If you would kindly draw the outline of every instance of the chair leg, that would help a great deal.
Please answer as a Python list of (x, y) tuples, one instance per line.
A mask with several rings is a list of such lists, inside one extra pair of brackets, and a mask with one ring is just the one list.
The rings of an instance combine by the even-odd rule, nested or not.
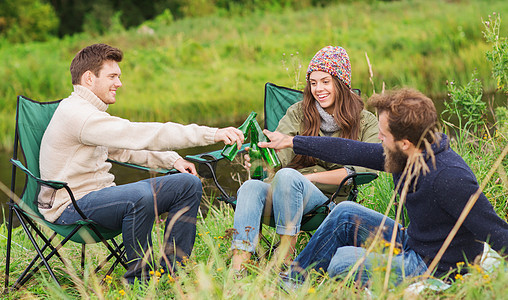
[(8, 291), (9, 282), (10, 264), (11, 247), (12, 239), (12, 231), (13, 223), (12, 225), (13, 219), (13, 208), (12, 206), (13, 204), (11, 200), (9, 208), (8, 225), (7, 223), (8, 229), (7, 248), (6, 259), (5, 280), (5, 286), (4, 291)]
[(94, 226), (89, 226), (100, 239), (103, 244), (107, 247), (110, 252), (119, 262), (127, 271), (128, 267), (127, 264), (123, 258), (123, 255), (117, 251), (118, 249), (116, 242), (112, 238), (111, 242), (117, 249), (113, 249), (113, 248)]
[[(60, 285), (53, 271), (49, 265), (47, 261), (52, 255), (46, 258), (43, 254), (35, 239), (27, 226), (17, 211), (16, 213), (21, 222), (21, 224), (25, 232), (28, 236), (37, 253), (36, 257), (32, 261), (29, 265), (21, 275), (11, 289), (12, 290), (16, 289), (21, 286), (31, 278), (35, 272), (37, 272), (43, 263), (53, 280), (60, 286)], [(36, 262), (38, 258), (42, 259), (40, 264), (30, 272), (30, 270), (35, 262)]]
[(84, 274), (85, 262), (85, 248), (86, 244), (84, 242), (82, 245), (81, 262), (81, 266), (82, 274)]
[[(127, 264), (125, 257), (126, 251), (123, 246), (124, 246), (122, 242), (119, 246), (112, 239), (112, 244), (114, 244), (115, 249), (121, 258), (121, 260), (117, 259), (115, 260), (114, 264), (115, 266), (119, 264), (121, 262), (123, 266), (123, 263)], [(94, 273), (98, 273), (106, 263), (114, 257), (117, 257), (112, 253), (111, 253), (95, 268)], [(109, 275), (112, 271), (113, 270), (109, 270), (107, 275)]]
[(212, 164), (207, 162), (205, 165), (210, 171), (212, 175), (213, 180), (216, 186), (219, 190), (222, 196), (225, 199), (229, 198), (229, 197), (228, 193), (224, 190), (218, 181), (216, 174), (216, 173)]
[[(42, 265), (44, 265), (50, 274), (53, 280), (60, 286), (60, 285), (53, 271), (49, 265), (48, 261), (55, 255), (61, 260), (63, 264), (67, 266), (66, 262), (63, 259), (58, 252), (62, 246), (66, 244), (69, 239), (83, 226), (78, 226), (54, 248), (51, 243), (57, 233), (54, 233), (48, 241), (33, 222), (27, 217), (24, 217), (27, 221), (36, 232), (46, 242), (42, 249), (38, 245), (29, 229), (23, 221), (21, 223), (24, 229), (32, 243), (37, 252), (37, 254), (11, 289), (16, 289), (21, 286), (25, 283), (39, 270)], [(37, 260), (39, 257), (41, 261), (31, 272), (30, 270)], [(42, 252), (48, 248), (50, 248), (51, 252), (46, 256)], [(21, 221), (22, 217), (16, 212)]]
[(262, 224), (260, 224), (260, 228), (259, 235), (262, 241), (270, 248), (266, 251), (260, 256), (258, 254), (258, 257), (268, 257), (268, 256), (273, 254), (278, 247), (280, 243), (279, 241), (275, 243), (269, 241), (269, 240), (262, 232)]
[[(111, 274), (116, 267), (120, 262), (119, 260), (115, 260), (110, 268), (109, 268), (104, 277), (105, 278)], [(123, 250), (122, 251), (120, 255), (123, 257), (125, 255), (126, 251), (125, 249)], [(104, 280), (100, 282), (102, 283), (101, 284), (105, 281)]]

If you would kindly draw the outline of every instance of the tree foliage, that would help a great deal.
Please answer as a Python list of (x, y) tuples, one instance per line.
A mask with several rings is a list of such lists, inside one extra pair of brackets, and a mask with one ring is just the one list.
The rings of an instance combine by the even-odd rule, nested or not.
[(16, 42), (37, 41), (44, 40), (51, 36), (61, 37), (84, 31), (94, 34), (103, 34), (108, 31), (115, 30), (137, 26), (148, 20), (152, 20), (163, 13), (166, 19), (205, 16), (219, 12), (223, 14), (242, 15), (254, 10), (261, 11), (274, 11), (289, 8), (299, 9), (314, 6), (322, 6), (339, 2), (349, 2), (353, 0), (91, 0), (81, 1), (59, 0), (0, 0), (0, 37), (7, 37), (9, 41)]
[(4, 37), (11, 42), (43, 41), (54, 35), (58, 29), (59, 21), (52, 6), (42, 0), (2, 0), (0, 3), (0, 37)]

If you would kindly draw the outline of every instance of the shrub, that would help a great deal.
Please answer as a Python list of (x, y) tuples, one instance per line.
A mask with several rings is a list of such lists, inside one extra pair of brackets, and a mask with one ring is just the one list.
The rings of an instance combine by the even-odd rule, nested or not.
[(44, 41), (55, 35), (59, 24), (59, 21), (53, 8), (50, 4), (46, 3), (42, 0), (4, 0), (0, 2), (0, 37), (5, 37), (8, 41), (16, 43), (20, 42), (37, 41)]

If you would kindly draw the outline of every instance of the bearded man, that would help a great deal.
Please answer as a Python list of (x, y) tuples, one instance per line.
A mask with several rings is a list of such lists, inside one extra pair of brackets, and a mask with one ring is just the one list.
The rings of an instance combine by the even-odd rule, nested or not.
[(264, 131), (272, 142), (258, 143), (260, 147), (279, 149), (292, 147), (296, 154), (309, 155), (330, 162), (360, 166), (392, 173), (396, 191), (405, 204), (410, 223), (405, 234), (400, 234), (403, 226), (379, 213), (352, 202), (342, 202), (335, 207), (317, 230), (305, 248), (291, 265), (289, 276), (282, 279), (286, 283), (298, 283), (301, 278), (305, 278), (309, 268), (326, 270), (331, 277), (345, 277), (360, 259), (360, 263), (355, 269), (355, 279), (367, 284), (374, 268), (387, 266), (388, 251), (366, 251), (366, 242), (371, 241), (379, 228), (384, 241), (391, 241), (394, 232), (398, 251), (394, 251), (391, 267), (398, 283), (405, 277), (419, 276), (427, 271), (458, 219), (470, 198), (478, 196), (477, 200), (439, 261), (434, 276), (441, 276), (455, 272), (459, 262), (473, 263), (476, 257), (482, 254), (485, 241), (496, 251), (505, 251), (508, 247), (508, 224), (498, 216), (483, 193), (478, 193), (479, 185), (473, 173), (461, 157), (450, 148), (448, 136), (438, 131), (437, 113), (432, 100), (416, 90), (401, 89), (372, 97), (369, 104), (376, 109), (379, 117), (379, 138), (383, 144), (367, 143), (340, 138), (300, 136), (292, 137), (276, 132)]

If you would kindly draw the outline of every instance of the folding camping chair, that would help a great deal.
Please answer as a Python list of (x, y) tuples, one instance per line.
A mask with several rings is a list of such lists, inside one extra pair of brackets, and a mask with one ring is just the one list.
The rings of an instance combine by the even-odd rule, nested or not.
[[(264, 111), (264, 127), (273, 132), (277, 127), (280, 120), (286, 113), (287, 109), (293, 104), (303, 99), (303, 92), (293, 89), (276, 85), (272, 83), (266, 83), (265, 88)], [(335, 194), (324, 204), (315, 208), (310, 212), (302, 217), (301, 230), (307, 232), (315, 231), (329, 213), (328, 205), (336, 196), (338, 191), (342, 189), (345, 183), (352, 178), (352, 187), (347, 200), (355, 201), (358, 194), (358, 186), (370, 182), (378, 177), (377, 173), (366, 172), (349, 174), (340, 184)], [(219, 150), (196, 155), (189, 155), (184, 158), (198, 164), (198, 171), (201, 176), (207, 178), (213, 178), (215, 184), (219, 190), (220, 196), (216, 199), (226, 202), (236, 208), (236, 197), (229, 195), (220, 184), (217, 179), (216, 170), (217, 162), (224, 158)], [(267, 225), (274, 227), (275, 223), (273, 216)], [(262, 234), (261, 237), (269, 246), (270, 244)], [(249, 145), (244, 143), (242, 150)], [(360, 94), (360, 90), (354, 89), (356, 93)]]
[[(37, 253), (16, 281), (11, 290), (17, 289), (25, 283), (44, 265), (53, 280), (59, 284), (54, 272), (49, 263), (50, 259), (55, 255), (66, 265), (59, 251), (69, 240), (78, 243), (82, 244), (81, 266), (84, 270), (85, 244), (102, 242), (109, 250), (109, 254), (97, 267), (94, 272), (98, 272), (109, 260), (114, 259), (112, 264), (106, 275), (110, 274), (118, 264), (127, 269), (127, 265), (123, 243), (118, 244), (114, 238), (122, 232), (111, 230), (100, 226), (89, 220), (76, 204), (74, 196), (66, 182), (44, 180), (40, 179), (39, 164), (40, 143), (44, 133), (60, 101), (46, 102), (37, 102), (22, 96), (18, 96), (17, 103), (15, 137), (12, 164), (11, 192), (9, 204), (8, 231), (6, 265), (5, 290), (8, 291), (9, 284), (10, 262), (12, 239), (13, 214), (15, 214)], [(39, 211), (38, 206), (38, 195), (42, 185), (56, 189), (65, 189), (68, 193), (74, 206), (82, 218), (74, 224), (68, 225), (58, 225), (46, 221)], [(20, 197), (15, 196), (16, 184), (16, 172), (17, 168), (25, 173), (26, 177), (23, 191)], [(46, 226), (53, 232), (49, 239), (41, 228)], [(22, 164), (17, 155), (19, 147), (24, 157), (26, 165)], [(63, 240), (55, 247), (53, 243), (57, 235), (64, 236)], [(147, 168), (125, 163), (122, 165), (148, 170)], [(161, 173), (168, 173), (173, 171), (161, 171)]]

